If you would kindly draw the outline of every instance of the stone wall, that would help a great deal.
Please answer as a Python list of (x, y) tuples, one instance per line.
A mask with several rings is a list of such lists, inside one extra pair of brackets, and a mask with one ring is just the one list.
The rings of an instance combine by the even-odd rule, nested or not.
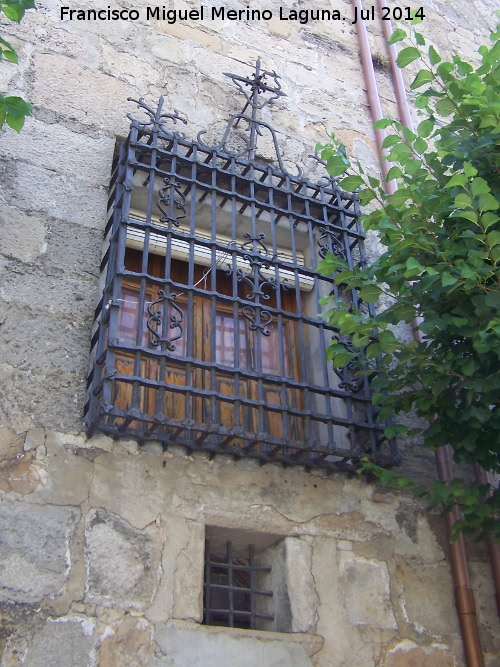
[[(24, 439), (2, 428), (3, 468), (11, 483), (3, 486), (5, 502), (0, 504), (0, 603), (3, 619), (3, 665), (44, 665), (49, 653), (52, 665), (223, 665), (384, 665), (463, 665), (445, 538), (437, 520), (427, 517), (410, 498), (380, 493), (359, 480), (281, 467), (219, 457), (211, 461), (203, 454), (188, 455), (180, 448), (165, 453), (153, 442), (140, 449), (135, 442), (67, 435), (48, 429), (35, 428)], [(245, 540), (277, 543), (273, 569), (285, 584), (273, 583), (276, 593), (285, 585), (290, 614), (288, 633), (241, 630), (198, 625), (202, 619), (203, 560), (205, 534), (217, 532)], [(489, 569), (482, 552), (473, 554), (472, 573), (482, 625), (481, 635), (490, 667), (497, 664), (499, 625), (494, 608)]]
[[(207, 129), (215, 136), (240, 106), (223, 72), (246, 73), (257, 57), (282, 77), (286, 97), (265, 113), (277, 131), (287, 165), (298, 162), (308, 171), (314, 145), (333, 130), (370, 168), (377, 169), (374, 141), (349, 1), (330, 0), (347, 21), (303, 23), (279, 20), (279, 2), (251, 6), (274, 11), (270, 22), (219, 21), (199, 23), (60, 21), (60, 4), (45, 0), (18, 25), (5, 30), (20, 56), (20, 64), (0, 63), (0, 90), (21, 94), (35, 106), (20, 136), (6, 129), (0, 137), (0, 384), (0, 586), (2, 667), (20, 665), (56, 666), (117, 665), (315, 665), (340, 667), (459, 666), (464, 665), (445, 541), (440, 522), (407, 497), (384, 494), (360, 480), (219, 457), (215, 459), (174, 449), (164, 453), (153, 442), (140, 451), (134, 442), (84, 437), (82, 422), (92, 314), (99, 297), (98, 280), (109, 177), (116, 140), (127, 135), (130, 97), (154, 101), (163, 93), (168, 109), (176, 108), (190, 119), (190, 134)], [(276, 551), (275, 561), (283, 565), (278, 578), (289, 616), (282, 626), (289, 632), (234, 630), (201, 625), (204, 538), (209, 532), (259, 536)], [(452, 8), (440, 2), (425, 3), (425, 32), (439, 48), (471, 57), (494, 23), (496, 3), (459, 1)], [(487, 666), (499, 667), (500, 629), (495, 610), (489, 566), (481, 549), (474, 549), (471, 568)], [(395, 113), (392, 86), (385, 67), (377, 75), (385, 113)], [(424, 452), (409, 452), (410, 468), (431, 475)], [(384, 54), (379, 25), (368, 23), (373, 52)], [(302, 5), (284, 2), (287, 11)], [(315, 0), (307, 8), (322, 8)], [(177, 8), (196, 6), (179, 2)]]

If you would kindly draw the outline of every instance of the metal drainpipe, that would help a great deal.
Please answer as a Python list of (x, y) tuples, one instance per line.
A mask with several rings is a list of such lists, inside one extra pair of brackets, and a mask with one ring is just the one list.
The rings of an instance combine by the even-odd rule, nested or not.
[[(356, 25), (357, 31), (364, 77), (367, 89), (367, 92), (373, 123), (383, 118), (379, 95), (375, 75), (371, 53), (365, 22), (360, 18), (363, 7), (360, 0), (352, 0), (353, 8), (357, 9), (357, 13), (358, 19)], [(382, 146), (383, 141), (386, 136), (385, 130), (375, 129), (375, 135), (383, 176), (386, 177), (391, 165), (387, 160), (382, 160), (384, 153)], [(384, 188), (388, 194), (393, 194), (396, 189), (394, 181), (384, 184)]]
[[(477, 623), (473, 593), (470, 583), (464, 539), (461, 535), (456, 542), (450, 544), (450, 553), (455, 589), (456, 605), (462, 632), (465, 653), (468, 667), (480, 667), (484, 665)], [(394, 44), (387, 48), (395, 90), (397, 105), (401, 121), (406, 126), (413, 131), (413, 125), (407, 99), (405, 87), (401, 71), (397, 64), (397, 50)], [(447, 482), (453, 478), (452, 461), (449, 447), (442, 447), (436, 451), (435, 456), (439, 479)], [(453, 525), (459, 518), (458, 510), (454, 509), (446, 518), (446, 526), (450, 538)], [(382, 20), (383, 33), (386, 43), (390, 39), (392, 32), (392, 25), (390, 20)], [(382, 18), (382, 8), (387, 6), (386, 0), (377, 0), (379, 14)], [(413, 329), (415, 339), (421, 343), (421, 334), (415, 325)], [(498, 564), (500, 564), (500, 551), (499, 556)]]
[[(462, 632), (464, 647), (468, 667), (484, 667), (477, 626), (473, 594), (471, 589), (466, 559), (464, 540), (461, 536), (458, 541), (450, 545), (451, 564), (455, 585), (456, 603)], [(352, 0), (353, 8), (357, 9), (358, 15), (357, 28), (362, 64), (373, 121), (383, 118), (367, 32), (364, 22), (360, 19), (362, 7), (361, 0)], [(409, 121), (408, 125), (411, 130), (411, 123), (402, 76), (400, 72), (394, 76), (398, 107), (403, 123)], [(447, 480), (452, 479), (451, 458), (447, 447), (442, 447), (436, 453), (436, 463), (440, 479)], [(375, 130), (377, 145), (381, 159), (383, 155), (382, 143), (385, 135), (383, 131)], [(389, 49), (389, 57), (393, 74), (398, 69), (395, 60), (395, 49)], [(455, 516), (448, 515), (446, 522), (449, 536), (453, 524), (458, 518), (455, 512)], [(395, 191), (395, 184), (388, 183), (385, 190), (390, 194)], [(387, 161), (382, 161), (382, 171), (386, 176), (389, 168)], [(388, 24), (389, 32), (384, 28), (384, 35), (387, 42), (393, 29)], [(381, 9), (383, 0), (377, 0), (380, 13)], [(414, 334), (419, 337), (419, 331), (414, 327)], [(390, 24), (389, 20), (381, 23)]]

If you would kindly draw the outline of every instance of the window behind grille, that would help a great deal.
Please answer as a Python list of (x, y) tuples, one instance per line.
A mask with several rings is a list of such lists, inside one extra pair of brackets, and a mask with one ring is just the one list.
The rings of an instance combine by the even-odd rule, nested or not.
[(259, 584), (262, 574), (271, 572), (271, 568), (267, 566), (257, 565), (255, 561), (255, 550), (253, 545), (248, 545), (246, 558), (234, 554), (232, 542), (227, 541), (225, 553), (212, 553), (210, 540), (206, 540), (205, 554), (204, 596), (203, 609), (203, 624), (210, 625), (255, 629), (260, 621), (273, 621), (274, 617), (261, 611), (263, 598), (273, 597), (272, 591), (260, 589)]
[[(214, 455), (222, 453), (308, 467), (347, 468), (368, 453), (387, 464), (397, 459), (397, 449), (383, 437), (384, 426), (376, 422), (376, 409), (372, 407), (369, 376), (354, 377), (349, 367), (334, 369), (325, 362), (327, 345), (338, 333), (320, 313), (331, 307), (321, 302), (330, 293), (362, 306), (356, 289), (343, 296), (333, 276), (318, 275), (316, 265), (329, 252), (343, 257), (351, 267), (365, 260), (356, 196), (341, 191), (331, 179), (314, 183), (301, 176), (288, 173), (278, 155), (278, 167), (255, 161), (253, 147), (246, 156), (227, 152), (225, 141), (213, 148), (165, 129), (164, 123), (176, 116), (162, 113), (162, 99), (156, 112), (140, 101), (151, 121), (133, 120), (129, 137), (120, 148), (113, 173), (106, 238), (109, 244), (102, 263), (104, 294), (96, 312), (86, 414), (89, 436), (98, 430), (114, 437), (135, 437), (140, 443), (157, 439), (166, 447), (173, 443)], [(241, 115), (255, 131), (260, 121)], [(260, 75), (251, 85), (265, 92)]]

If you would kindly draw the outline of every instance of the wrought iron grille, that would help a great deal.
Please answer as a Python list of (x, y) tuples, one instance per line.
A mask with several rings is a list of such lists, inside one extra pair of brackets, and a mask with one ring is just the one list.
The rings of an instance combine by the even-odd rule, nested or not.
[(272, 591), (259, 589), (257, 582), (259, 575), (270, 572), (272, 567), (256, 565), (253, 545), (248, 545), (248, 558), (234, 556), (232, 542), (227, 541), (225, 554), (211, 554), (210, 540), (206, 540), (205, 552), (204, 597), (203, 612), (203, 623), (207, 625), (215, 625), (253, 629), (258, 629), (259, 621), (273, 621), (275, 617), (258, 610), (262, 608), (261, 598), (269, 598), (273, 595)]
[[(143, 119), (132, 118), (130, 134), (120, 148), (113, 170), (106, 237), (110, 244), (101, 264), (105, 291), (96, 312), (86, 418), (90, 435), (97, 429), (114, 437), (134, 437), (140, 442), (153, 439), (198, 450), (315, 467), (347, 467), (367, 453), (380, 461), (393, 462), (397, 454), (394, 443), (386, 443), (370, 402), (369, 378), (354, 377), (348, 367), (337, 371), (326, 364), (326, 346), (337, 333), (320, 314), (320, 298), (338, 290), (332, 277), (316, 274), (316, 263), (328, 252), (342, 256), (352, 266), (365, 260), (357, 196), (342, 191), (331, 178), (316, 183), (286, 170), (273, 128), (257, 118), (259, 110), (283, 94), (276, 73), (261, 71), (259, 62), (252, 78), (229, 75), (247, 99), (243, 111), (231, 117), (221, 143), (209, 147), (200, 133), (196, 142), (165, 126), (184, 121), (177, 113), (164, 113), (162, 98), (155, 110), (139, 99)], [(258, 157), (256, 139), (265, 135), (276, 154), (275, 165)], [(355, 289), (341, 297), (362, 306)]]

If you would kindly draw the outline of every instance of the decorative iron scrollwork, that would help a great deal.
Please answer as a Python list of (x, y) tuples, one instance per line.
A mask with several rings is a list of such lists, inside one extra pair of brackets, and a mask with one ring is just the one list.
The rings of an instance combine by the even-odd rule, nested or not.
[[(358, 375), (357, 377), (353, 376), (352, 371), (354, 364), (354, 359), (342, 368), (334, 368), (334, 372), (341, 381), (339, 384), (339, 388), (343, 389), (347, 389), (356, 394), (363, 386), (363, 378)], [(338, 342), (343, 345), (348, 352), (355, 352), (352, 343), (344, 340), (338, 339)]]
[(251, 322), (250, 327), (249, 325), (250, 330), (255, 331), (259, 330), (265, 336), (270, 336), (270, 330), (266, 327), (272, 322), (273, 318), (272, 315), (267, 310), (246, 306), (242, 308), (243, 314), (247, 320)]
[[(159, 290), (158, 294), (160, 298), (148, 305), (147, 311), (150, 316), (147, 321), (147, 327), (151, 335), (151, 344), (156, 347), (164, 344), (168, 351), (175, 351), (176, 347), (173, 342), (181, 338), (183, 334), (183, 328), (182, 323), (184, 318), (184, 314), (182, 310), (175, 302), (179, 294), (168, 294), (163, 290)], [(174, 312), (170, 314), (169, 319), (170, 323), (168, 328), (180, 330), (177, 335), (169, 337), (163, 337), (161, 334), (165, 311), (173, 308)], [(155, 305), (163, 304), (163, 315), (158, 311), (153, 310)]]
[[(209, 146), (203, 142), (202, 137), (207, 131), (198, 132), (198, 142), (205, 148), (225, 153), (234, 157), (245, 157), (250, 161), (254, 160), (257, 147), (257, 136), (263, 136), (263, 130), (267, 130), (271, 136), (279, 168), (284, 173), (289, 173), (284, 166), (275, 131), (272, 126), (257, 118), (257, 112), (270, 105), (278, 98), (286, 95), (281, 89), (277, 73), (261, 69), (260, 57), (256, 63), (254, 77), (243, 77), (235, 74), (225, 73), (235, 84), (247, 100), (241, 112), (233, 115), (229, 120), (221, 142), (215, 146)], [(244, 142), (244, 148), (236, 153), (229, 147), (229, 138), (242, 121), (247, 124), (243, 132), (248, 132), (248, 138), (238, 133), (238, 137)], [(296, 164), (297, 178), (302, 178), (302, 169)], [(270, 97), (266, 99), (259, 97), (264, 93), (269, 93)], [(274, 79), (274, 84), (270, 85), (265, 81), (269, 78)], [(246, 113), (250, 107), (250, 114)]]
[[(249, 240), (240, 245), (242, 250), (251, 250), (261, 255), (269, 256), (270, 254), (267, 246), (263, 243), (263, 239), (266, 238), (266, 234), (261, 233), (254, 237), (248, 232), (243, 235)], [(265, 253), (263, 253), (259, 250), (254, 250), (257, 244), (261, 246)], [(252, 244), (252, 248), (247, 248), (245, 247)]]
[(330, 229), (322, 227), (318, 230), (322, 233), (318, 240), (318, 244), (319, 248), (318, 253), (321, 258), (324, 258), (328, 252), (332, 252), (334, 255), (342, 257), (344, 260), (346, 259), (344, 246), (336, 234)]
[(237, 269), (237, 278), (238, 282), (245, 281), (252, 288), (250, 293), (244, 297), (250, 301), (257, 298), (268, 301), (270, 296), (263, 291), (262, 288), (267, 285), (276, 291), (277, 285), (275, 278), (267, 278), (261, 274), (262, 269), (270, 270), (270, 265), (261, 261), (257, 258), (249, 255), (244, 255), (243, 259), (250, 264), (251, 269), (247, 274), (241, 269)]
[[(279, 81), (280, 78), (273, 69), (272, 72), (260, 69), (260, 57), (256, 63), (256, 70), (253, 79), (229, 73), (224, 73), (224, 75), (230, 78), (247, 100), (247, 103), (242, 111), (244, 114), (249, 105), (253, 108), (260, 109), (272, 104), (278, 98), (286, 95), (281, 89)], [(259, 100), (259, 94), (268, 92), (272, 95), (267, 99)], [(274, 79), (274, 85), (268, 85), (265, 80), (269, 77)], [(244, 89), (250, 87), (250, 92)]]
[[(186, 217), (187, 213), (186, 205), (186, 198), (178, 187), (178, 183), (173, 179), (166, 177), (163, 179), (165, 184), (159, 191), (160, 196), (158, 200), (157, 205), (163, 215), (158, 219), (163, 223), (167, 223), (176, 227), (180, 227), (180, 220)], [(175, 209), (182, 211), (178, 216), (173, 213)]]
[(149, 119), (145, 121), (140, 121), (136, 119), (128, 112), (127, 117), (137, 126), (141, 129), (146, 130), (165, 135), (170, 132), (164, 128), (164, 124), (168, 119), (176, 123), (179, 121), (186, 125), (188, 121), (181, 116), (176, 109), (171, 113), (162, 113), (164, 99), (162, 95), (159, 100), (156, 110), (147, 105), (143, 97), (141, 97), (137, 100), (128, 97), (128, 101), (135, 102), (138, 108), (144, 110)]

